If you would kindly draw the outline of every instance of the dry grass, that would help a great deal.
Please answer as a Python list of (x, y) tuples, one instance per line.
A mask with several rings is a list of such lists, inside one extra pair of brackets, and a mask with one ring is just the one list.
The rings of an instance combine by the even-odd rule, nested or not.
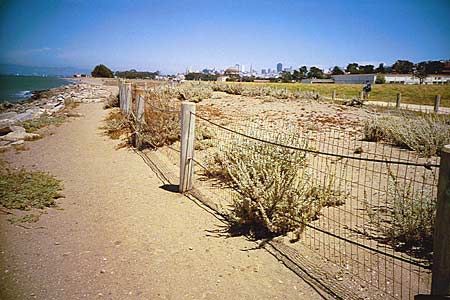
[[(218, 146), (219, 151), (212, 155), (208, 164), (208, 176), (217, 178), (233, 186), (238, 191), (238, 195), (234, 197), (230, 217), (232, 224), (232, 230), (236, 230), (250, 234), (257, 238), (293, 232), (297, 240), (307, 223), (317, 218), (322, 208), (326, 206), (334, 206), (343, 204), (343, 195), (337, 191), (333, 189), (333, 176), (329, 176), (327, 186), (320, 186), (314, 178), (308, 165), (309, 163), (307, 153), (259, 142), (234, 140)], [(280, 134), (273, 140), (303, 147), (309, 147), (297, 137)]]
[[(441, 95), (441, 106), (450, 107), (450, 85), (414, 85), (392, 84), (376, 84), (372, 86), (369, 100), (376, 101), (395, 102), (397, 93), (402, 93), (402, 103), (428, 105), (434, 105), (434, 99), (435, 95)], [(341, 98), (350, 99), (354, 97), (359, 97), (359, 94), (364, 84), (313, 84), (291, 83), (228, 83), (230, 84), (254, 87), (269, 87), (277, 89), (286, 89), (292, 92), (299, 91), (305, 92), (306, 91), (317, 93), (324, 97), (331, 97), (333, 90), (337, 92), (337, 98)]]
[(108, 135), (111, 139), (120, 139), (123, 135), (131, 133), (131, 125), (129, 120), (121, 113), (119, 109), (113, 109), (108, 115), (105, 119), (105, 124), (102, 128), (107, 136)]
[(381, 117), (376, 117), (366, 121), (363, 128), (364, 138), (369, 141), (385, 141), (394, 145), (407, 148), (413, 150), (426, 157), (438, 155), (443, 146), (450, 143), (450, 118), (444, 115), (430, 114), (418, 114), (403, 112)]
[(216, 83), (210, 85), (214, 91), (219, 91), (229, 93), (229, 94), (240, 95), (251, 97), (260, 97), (280, 99), (287, 99), (310, 100), (315, 100), (313, 101), (321, 100), (321, 96), (316, 93), (311, 91), (293, 91), (286, 88), (276, 88), (268, 86), (259, 86), (253, 85), (235, 84)]

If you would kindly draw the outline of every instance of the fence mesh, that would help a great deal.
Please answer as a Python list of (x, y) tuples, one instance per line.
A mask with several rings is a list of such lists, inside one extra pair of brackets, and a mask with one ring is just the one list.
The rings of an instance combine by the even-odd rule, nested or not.
[[(261, 166), (268, 168), (268, 172), (275, 172), (260, 182), (273, 183), (270, 179), (279, 169), (269, 167), (283, 160), (293, 160), (289, 163), (303, 163), (298, 169), (304, 169), (308, 182), (324, 191), (324, 197), (329, 203), (316, 204), (321, 212), (307, 223), (292, 216), (293, 221), (306, 225), (299, 240), (334, 265), (341, 269), (334, 274), (339, 279), (344, 280), (344, 274), (355, 276), (364, 283), (362, 290), (376, 289), (379, 298), (410, 299), (416, 294), (429, 292), (432, 236), (432, 222), (437, 191), (437, 175), (439, 158), (421, 158), (411, 151), (395, 148), (387, 144), (364, 141), (361, 132), (328, 129), (313, 131), (293, 129), (288, 126), (275, 130), (260, 124), (245, 123), (232, 123), (222, 127), (219, 120), (212, 121), (208, 117), (197, 114), (197, 127), (209, 132), (208, 138), (196, 142), (196, 160), (201, 170), (196, 185), (206, 191), (225, 214), (236, 208), (236, 202), (243, 200), (242, 186), (237, 185), (229, 176), (228, 167), (247, 166), (242, 172), (248, 172), (249, 179), (264, 175), (257, 171), (251, 172), (250, 168)], [(222, 161), (227, 159), (244, 160), (241, 165)], [(261, 186), (262, 191), (273, 192), (270, 186)], [(301, 154), (305, 162), (298, 159)], [(258, 164), (252, 162), (265, 160)]]
[[(196, 113), (191, 116), (196, 118), (195, 141), (195, 189), (210, 200), (214, 208), (233, 222), (248, 202), (260, 198), (281, 198), (286, 200), (290, 209), (290, 199), (301, 199), (307, 204), (295, 210), (284, 209), (267, 223), (270, 231), (284, 234), (281, 223), (288, 223), (286, 232), (294, 228), (297, 235), (290, 234), (289, 238), (296, 242), (289, 245), (296, 250), (306, 247), (311, 250), (311, 260), (320, 258), (322, 267), (329, 268), (327, 274), (360, 296), (374, 299), (412, 299), (414, 295), (430, 292), (432, 251), (432, 232), (437, 192), (439, 157), (424, 158), (411, 151), (394, 147), (384, 143), (364, 141), (362, 132), (354, 130), (341, 130), (328, 128), (314, 129), (291, 127), (288, 123), (275, 125), (266, 123), (244, 122), (223, 115), (213, 107), (199, 106)], [(174, 95), (173, 87), (165, 85), (135, 90), (133, 99), (142, 94), (145, 100), (145, 121), (140, 130), (143, 140), (152, 147), (159, 147), (175, 164), (179, 164), (180, 114), (180, 102)], [(235, 228), (230, 227), (230, 233), (249, 233)], [(283, 205), (276, 202), (273, 207)]]

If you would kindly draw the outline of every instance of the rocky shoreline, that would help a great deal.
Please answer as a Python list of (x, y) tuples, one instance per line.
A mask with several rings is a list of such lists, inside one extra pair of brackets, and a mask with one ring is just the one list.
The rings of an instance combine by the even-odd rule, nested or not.
[(24, 144), (24, 141), (39, 138), (39, 134), (27, 132), (22, 125), (26, 122), (44, 117), (50, 118), (65, 117), (78, 117), (81, 115), (72, 113), (68, 109), (79, 103), (94, 103), (103, 102), (111, 97), (115, 97), (114, 93), (111, 88), (101, 85), (97, 85), (80, 82), (47, 90), (33, 92), (33, 96), (27, 100), (16, 103), (0, 103), (0, 150), (8, 148), (12, 146)]

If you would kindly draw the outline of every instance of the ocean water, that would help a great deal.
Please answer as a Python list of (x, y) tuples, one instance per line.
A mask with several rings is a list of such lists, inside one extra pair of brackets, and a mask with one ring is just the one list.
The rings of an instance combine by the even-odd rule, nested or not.
[(25, 100), (32, 96), (32, 92), (39, 90), (44, 90), (61, 86), (66, 85), (72, 83), (69, 80), (57, 77), (26, 76), (20, 76), (0, 75), (0, 102), (8, 101), (11, 102), (17, 102)]

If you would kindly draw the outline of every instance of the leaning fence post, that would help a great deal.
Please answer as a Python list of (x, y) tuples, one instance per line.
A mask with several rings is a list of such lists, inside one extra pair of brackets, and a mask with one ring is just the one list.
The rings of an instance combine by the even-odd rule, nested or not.
[(332, 102), (334, 102), (336, 98), (336, 90), (333, 90), (332, 95)]
[(192, 187), (194, 172), (194, 147), (195, 125), (195, 112), (196, 108), (195, 103), (187, 102), (182, 102), (181, 107), (181, 144), (180, 167), (180, 177), (179, 192), (183, 193), (191, 189)]
[(438, 193), (436, 217), (434, 226), (433, 255), (432, 284), (431, 295), (450, 295), (450, 145), (445, 145), (441, 151), (441, 157), (439, 173)]
[(438, 113), (440, 104), (441, 97), (440, 95), (436, 95), (435, 97), (434, 108), (434, 112), (437, 113)]
[(360, 91), (360, 94), (359, 99), (362, 100), (364, 99), (364, 91)]
[(401, 101), (401, 93), (397, 93), (396, 106), (397, 109), (400, 109)]

